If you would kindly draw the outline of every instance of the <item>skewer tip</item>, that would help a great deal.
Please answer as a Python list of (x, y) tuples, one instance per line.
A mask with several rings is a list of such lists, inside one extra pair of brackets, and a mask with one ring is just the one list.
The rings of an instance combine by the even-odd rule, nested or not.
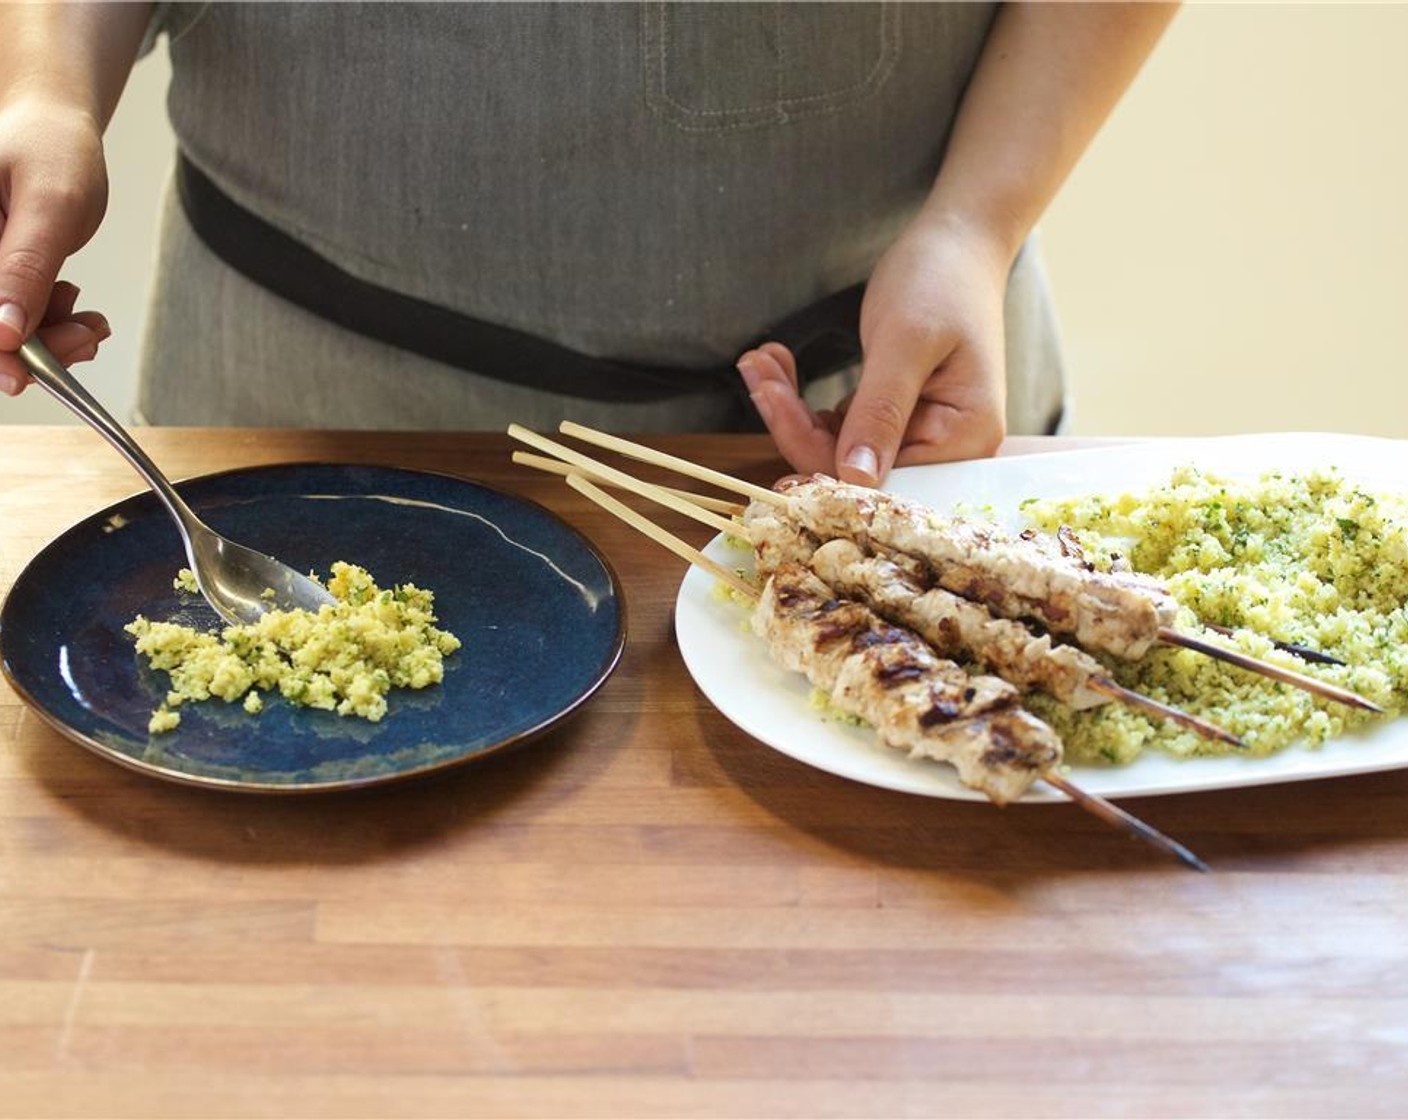
[(1101, 797), (1090, 793), (1059, 774), (1048, 772), (1042, 776), (1045, 782), (1064, 793), (1081, 808), (1124, 831), (1133, 838), (1139, 839), (1172, 856), (1191, 869), (1205, 873), (1212, 869), (1188, 848), (1167, 836), (1138, 818)]
[[(1347, 666), (1347, 662), (1335, 656), (1301, 644), (1270, 639), (1275, 648), (1288, 652), (1308, 662), (1337, 666)], [(1226, 637), (1233, 637), (1236, 632), (1234, 628), (1204, 621), (1202, 625), (1207, 629)]]

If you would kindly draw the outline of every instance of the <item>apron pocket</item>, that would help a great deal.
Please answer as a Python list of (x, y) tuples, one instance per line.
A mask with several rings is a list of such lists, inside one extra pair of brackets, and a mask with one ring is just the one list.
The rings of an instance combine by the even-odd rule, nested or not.
[(720, 132), (784, 125), (799, 118), (834, 112), (876, 93), (892, 74), (900, 49), (900, 5), (889, 3), (651, 3), (642, 10), (642, 47), (647, 101), (652, 111), (683, 131)]

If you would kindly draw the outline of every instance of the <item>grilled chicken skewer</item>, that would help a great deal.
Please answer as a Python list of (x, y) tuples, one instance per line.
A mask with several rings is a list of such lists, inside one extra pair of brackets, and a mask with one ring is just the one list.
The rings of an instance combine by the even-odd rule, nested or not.
[(818, 475), (776, 491), (749, 484), (613, 436), (567, 422), (561, 426), (564, 433), (675, 470), (780, 507), (821, 540), (849, 537), (867, 550), (910, 554), (934, 568), (936, 580), (948, 590), (985, 604), (997, 615), (1034, 618), (1054, 632), (1072, 634), (1081, 644), (1135, 660), (1159, 640), (1159, 630), (1174, 623), (1179, 604), (1152, 579), (1131, 572), (1097, 573), (1068, 542), (1052, 542), (1034, 531), (1015, 539), (993, 524), (944, 517), (917, 502)]
[(1071, 635), (1081, 646), (1135, 661), (1158, 642), (1160, 630), (1175, 623), (1179, 604), (1153, 581), (1129, 574), (1115, 575), (1094, 571), (1061, 547), (1061, 542), (1033, 533), (1014, 538), (993, 524), (943, 517), (917, 502), (817, 475), (782, 490), (782, 510), (821, 540), (847, 538), (868, 550), (903, 554), (923, 562), (939, 586), (987, 607), (1002, 617), (1034, 619), (1053, 632)]
[[(872, 592), (869, 604), (894, 623), (915, 629), (945, 657), (964, 656), (986, 661), (1000, 675), (1022, 687), (1041, 687), (1076, 709), (1090, 707), (1115, 699), (1175, 722), (1199, 734), (1240, 746), (1240, 741), (1225, 730), (1118, 684), (1104, 673), (1103, 666), (1078, 649), (1035, 636), (1021, 623), (995, 618), (984, 608), (938, 588), (930, 589), (918, 613), (909, 599), (925, 590), (921, 587), (895, 588), (893, 580), (870, 575), (858, 582), (888, 588), (885, 607), (877, 605)], [(523, 441), (563, 457), (564, 462), (602, 482), (633, 491), (726, 533), (744, 533), (754, 546), (760, 573), (765, 574), (786, 560), (809, 564), (821, 542), (770, 501), (755, 499), (744, 511), (739, 523), (700, 508), (686, 495), (644, 482), (517, 426), (509, 431)], [(515, 451), (514, 460), (543, 470), (547, 462), (537, 456)], [(848, 593), (854, 596), (860, 587), (853, 581)], [(912, 561), (908, 577), (915, 577)], [(730, 572), (728, 582), (737, 583)]]
[(754, 547), (759, 574), (764, 576), (779, 564), (788, 561), (806, 564), (839, 593), (861, 600), (888, 621), (914, 630), (944, 656), (979, 660), (992, 672), (1024, 689), (1038, 688), (1078, 711), (1118, 700), (1179, 724), (1202, 735), (1240, 746), (1240, 740), (1224, 729), (1116, 683), (1098, 660), (1074, 646), (1053, 643), (1049, 635), (1037, 635), (1021, 622), (993, 616), (984, 606), (925, 582), (921, 566), (910, 560), (868, 554), (855, 542), (841, 537), (824, 543), (769, 503), (754, 501), (743, 511), (742, 524)]
[[(871, 723), (884, 740), (917, 756), (947, 759), (958, 768), (960, 776), (1001, 805), (1021, 794), (1038, 778), (1066, 794), (1079, 807), (1201, 872), (1209, 869), (1193, 852), (1115, 805), (1084, 790), (1056, 771), (1061, 755), (1060, 743), (1049, 727), (1007, 700), (1010, 684), (989, 677), (966, 683), (916, 636), (884, 623), (858, 604), (840, 604), (813, 573), (794, 565), (796, 582), (770, 580), (753, 616), (753, 628), (764, 635), (774, 656), (806, 673), (813, 684), (829, 691), (833, 704)], [(567, 475), (567, 484), (692, 564), (705, 568), (751, 600), (758, 592), (733, 573), (575, 473)]]
[[(1133, 660), (1157, 643), (1181, 646), (1346, 705), (1380, 714), (1382, 707), (1351, 691), (1175, 630), (1172, 625), (1177, 604), (1155, 580), (1133, 572), (1094, 572), (1069, 539), (1055, 542), (1031, 530), (1015, 538), (987, 524), (969, 523), (949, 541), (942, 530), (952, 522), (921, 504), (820, 476), (794, 486), (788, 493), (773, 491), (632, 442), (570, 422), (562, 422), (563, 433), (743, 495), (790, 509), (800, 505), (800, 520), (826, 538), (846, 536), (878, 551), (911, 552), (935, 569), (935, 577), (946, 589), (988, 605), (997, 615), (1038, 620), (1051, 632), (1070, 635), (1082, 644)], [(559, 456), (561, 445), (537, 446)], [(795, 491), (811, 487), (804, 496)]]
[(1354, 693), (1174, 630), (1177, 602), (1155, 581), (1136, 573), (1092, 571), (1078, 551), (1031, 531), (1015, 538), (988, 524), (943, 518), (919, 503), (818, 476), (784, 491), (784, 509), (820, 538), (846, 537), (866, 546), (908, 555), (922, 561), (938, 585), (982, 604), (1006, 618), (1033, 618), (1053, 632), (1070, 635), (1081, 644), (1126, 659), (1138, 659), (1156, 643), (1181, 645), (1354, 707), (1377, 712), (1383, 709)]

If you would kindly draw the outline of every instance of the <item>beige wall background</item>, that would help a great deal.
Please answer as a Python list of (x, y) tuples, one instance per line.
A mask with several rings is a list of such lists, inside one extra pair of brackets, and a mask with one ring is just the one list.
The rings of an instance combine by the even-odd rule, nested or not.
[[(1071, 430), (1081, 434), (1195, 435), (1274, 430), (1319, 430), (1408, 437), (1408, 320), (1403, 276), (1408, 255), (1408, 69), (1401, 60), (1408, 33), (1408, 5), (1205, 5), (1186, 7), (1049, 212), (1043, 232), (1077, 402)], [(67, 275), (84, 288), (83, 304), (106, 311), (116, 332), (84, 376), (95, 393), (121, 417), (130, 411), (161, 188), (170, 170), (171, 142), (164, 115), (165, 58), (153, 56), (139, 64), (108, 133), (112, 200), (103, 230), (71, 263)], [(5, 421), (60, 422), (69, 415), (37, 390), (3, 404)]]
[(1408, 208), (1408, 72), (1401, 53), (1408, 42), (1408, 7), (1339, 4), (1186, 6), (1050, 210), (1043, 228), (1077, 394), (1076, 431), (1092, 434), (1217, 434), (1271, 430), (1322, 430), (1408, 437)]

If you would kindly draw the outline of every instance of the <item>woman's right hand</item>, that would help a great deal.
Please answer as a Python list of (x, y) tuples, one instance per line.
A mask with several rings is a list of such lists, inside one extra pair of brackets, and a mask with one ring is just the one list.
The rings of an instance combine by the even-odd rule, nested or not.
[(107, 178), (99, 124), (90, 114), (31, 95), (0, 105), (0, 390), (15, 396), (30, 380), (14, 352), (35, 330), (61, 362), (68, 364), (93, 358), (99, 343), (110, 333), (107, 323), (97, 311), (73, 312), (78, 289), (55, 280), (65, 260), (90, 239), (100, 224), (107, 203)]

